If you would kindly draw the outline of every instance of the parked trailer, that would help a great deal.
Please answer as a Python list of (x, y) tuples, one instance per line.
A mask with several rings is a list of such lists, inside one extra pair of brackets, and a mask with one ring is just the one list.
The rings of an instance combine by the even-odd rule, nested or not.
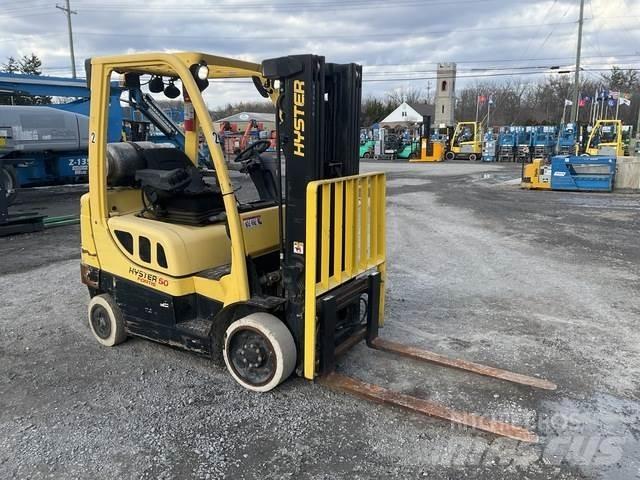
[[(90, 91), (84, 79), (0, 73), (0, 93), (9, 96), (52, 96), (74, 99), (66, 103), (43, 106), (2, 106), (0, 110), (0, 180), (10, 205), (15, 199), (17, 188), (39, 185), (86, 181), (87, 168), (88, 124)], [(128, 96), (121, 100), (129, 105), (129, 117), (125, 121), (120, 99), (124, 87), (117, 82), (110, 82), (110, 104), (106, 139), (111, 142), (141, 140), (138, 130), (146, 132), (142, 135), (157, 142), (170, 142), (178, 146), (184, 145), (184, 135), (174, 119), (174, 111), (169, 115), (163, 111), (150, 95), (142, 92), (139, 86), (128, 86)], [(200, 155), (201, 164), (208, 166), (208, 155)]]
[(42, 106), (4, 106), (0, 107), (0, 161), (3, 168), (3, 184), (8, 193), (10, 203), (15, 197), (15, 189), (19, 186), (32, 186), (55, 182), (71, 183), (86, 178), (88, 167), (87, 157), (88, 137), (88, 116)]

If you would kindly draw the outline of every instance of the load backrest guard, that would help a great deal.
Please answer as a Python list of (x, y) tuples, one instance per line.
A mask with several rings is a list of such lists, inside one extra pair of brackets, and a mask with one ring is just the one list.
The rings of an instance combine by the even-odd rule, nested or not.
[[(283, 267), (284, 285), (288, 302), (286, 320), (297, 340), (299, 352), (305, 352), (304, 376), (312, 379), (317, 373), (316, 308), (316, 296), (327, 293), (328, 288), (315, 288), (316, 280), (326, 283), (327, 262), (337, 260), (336, 252), (354, 251), (358, 238), (354, 235), (345, 234), (347, 226), (355, 229), (354, 219), (349, 215), (355, 211), (354, 204), (364, 199), (368, 206), (371, 199), (366, 192), (349, 190), (372, 184), (373, 180), (357, 181), (347, 184), (341, 181), (346, 177), (359, 178), (359, 137), (361, 86), (361, 66), (354, 64), (327, 64), (322, 56), (300, 55), (265, 60), (262, 64), (263, 77), (280, 82), (277, 118), (282, 151), (285, 157), (286, 173), (285, 189), (286, 195)], [(336, 314), (342, 324), (356, 326), (360, 319), (359, 292), (354, 291), (347, 308)], [(345, 267), (355, 275), (341, 275), (345, 268), (340, 258), (340, 265), (330, 267), (332, 274), (331, 287), (336, 288), (355, 277), (356, 268)], [(385, 207), (373, 201), (371, 215), (377, 219)], [(380, 257), (377, 251), (372, 255), (383, 261), (363, 264), (373, 268), (383, 262), (384, 252)], [(317, 181), (325, 181), (336, 180), (319, 191)], [(383, 198), (383, 176), (375, 181)], [(335, 236), (336, 242), (325, 242), (329, 235)], [(366, 225), (362, 231), (369, 235)]]

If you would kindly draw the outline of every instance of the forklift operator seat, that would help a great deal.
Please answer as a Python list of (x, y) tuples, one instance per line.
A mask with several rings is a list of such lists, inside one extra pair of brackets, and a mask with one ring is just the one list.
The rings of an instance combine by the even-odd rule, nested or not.
[(150, 204), (145, 210), (152, 212), (156, 219), (177, 223), (198, 226), (220, 221), (224, 208), (222, 196), (217, 188), (206, 183), (201, 172), (181, 149), (170, 147), (147, 145), (148, 142), (130, 142), (127, 147), (121, 146), (126, 144), (109, 144), (109, 173), (114, 172), (114, 175), (109, 175), (112, 184), (138, 186), (142, 189), (144, 200)]

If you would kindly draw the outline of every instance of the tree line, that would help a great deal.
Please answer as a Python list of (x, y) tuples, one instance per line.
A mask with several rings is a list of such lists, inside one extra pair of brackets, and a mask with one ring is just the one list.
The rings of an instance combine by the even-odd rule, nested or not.
[[(517, 80), (491, 81), (479, 81), (456, 92), (455, 118), (460, 121), (475, 121), (478, 97), (485, 98), (479, 109), (479, 120), (486, 119), (489, 98), (492, 99), (490, 122), (491, 126), (516, 125), (557, 125), (561, 121), (565, 100), (572, 100), (572, 77), (558, 74), (536, 82)], [(640, 76), (637, 70), (626, 70), (614, 66), (609, 73), (583, 78), (581, 84), (581, 97), (584, 103), (579, 109), (579, 121), (589, 122), (594, 95), (604, 90), (628, 95), (631, 105), (619, 105), (619, 117), (624, 123), (635, 126), (640, 108)], [(432, 102), (420, 88), (399, 89), (381, 97), (369, 96), (362, 101), (362, 124), (367, 126), (379, 121), (390, 113), (404, 100), (411, 104), (428, 103)], [(615, 107), (604, 107), (610, 119), (615, 115)], [(567, 108), (567, 120), (571, 109)]]
[[(42, 75), (42, 62), (38, 56), (33, 53), (29, 55), (23, 55), (19, 60), (12, 56), (8, 57), (6, 62), (0, 66), (0, 71), (7, 73), (35, 75)], [(51, 104), (52, 99), (48, 96), (27, 96), (10, 94), (10, 95), (1, 94), (0, 97), (0, 105), (42, 105)]]

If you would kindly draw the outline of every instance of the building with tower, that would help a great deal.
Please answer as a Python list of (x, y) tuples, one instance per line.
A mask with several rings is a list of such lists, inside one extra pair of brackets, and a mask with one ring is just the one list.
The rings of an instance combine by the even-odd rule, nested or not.
[(435, 112), (434, 127), (439, 128), (440, 126), (451, 127), (455, 126), (455, 115), (454, 115), (455, 101), (456, 63), (439, 63), (437, 69), (437, 81), (435, 97)]

